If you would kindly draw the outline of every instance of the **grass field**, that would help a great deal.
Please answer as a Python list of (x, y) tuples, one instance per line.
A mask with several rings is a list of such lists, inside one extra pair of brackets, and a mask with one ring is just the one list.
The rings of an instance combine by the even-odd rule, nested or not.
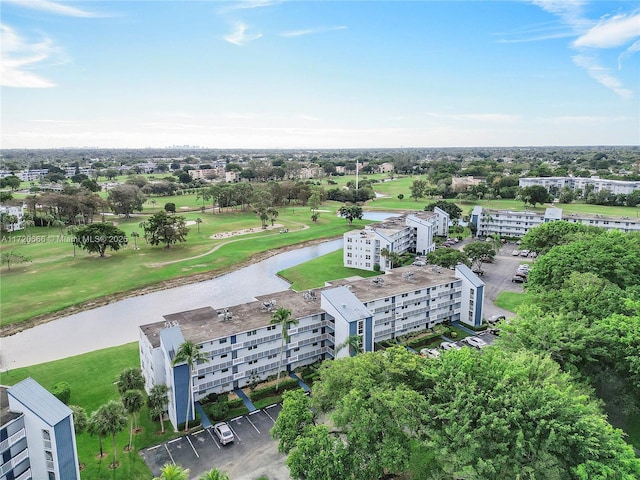
[(519, 306), (526, 301), (528, 297), (526, 292), (519, 292), (501, 291), (497, 296), (494, 302), (496, 306), (510, 311), (516, 313)]
[(354, 276), (369, 277), (377, 275), (380, 273), (351, 268), (347, 268), (343, 266), (343, 249), (336, 251), (282, 271), (277, 274), (291, 283), (291, 288), (298, 291), (321, 287), (328, 281)]
[[(71, 389), (70, 404), (82, 406), (89, 415), (100, 406), (110, 400), (119, 400), (119, 394), (114, 383), (121, 371), (130, 367), (139, 367), (138, 343), (134, 343), (97, 351), (56, 361), (9, 371), (0, 375), (0, 383), (4, 385), (13, 385), (26, 377), (32, 377), (49, 390), (59, 381), (69, 382)], [(98, 439), (86, 433), (77, 436), (78, 455), (80, 462), (86, 464), (86, 468), (81, 472), (81, 476), (86, 479), (135, 480), (148, 480), (153, 476), (137, 452), (140, 449), (176, 437), (169, 422), (165, 422), (170, 431), (162, 435), (156, 434), (160, 429), (159, 423), (150, 420), (146, 404), (138, 416), (142, 432), (133, 437), (134, 450), (128, 453), (123, 450), (130, 440), (128, 427), (117, 435), (117, 458), (121, 466), (113, 470), (108, 467), (113, 461), (113, 448), (111, 438), (103, 439), (103, 448), (108, 455), (102, 459), (97, 458), (99, 451)]]

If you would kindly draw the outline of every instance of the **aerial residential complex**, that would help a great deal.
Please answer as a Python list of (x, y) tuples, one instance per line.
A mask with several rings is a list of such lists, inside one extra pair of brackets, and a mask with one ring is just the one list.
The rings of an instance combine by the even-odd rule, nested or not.
[[(196, 402), (211, 393), (228, 392), (262, 380), (278, 372), (282, 341), (282, 326), (270, 324), (274, 312), (280, 307), (290, 310), (297, 323), (288, 328), (289, 341), (285, 344), (282, 369), (290, 372), (299, 367), (321, 360), (350, 355), (349, 348), (340, 348), (351, 334), (361, 336), (364, 351), (373, 351), (376, 342), (427, 329), (447, 321), (459, 321), (471, 326), (479, 326), (482, 320), (484, 293), (484, 283), (466, 266), (460, 265), (454, 270), (426, 267), (403, 267), (370, 279), (346, 279), (335, 281), (318, 290), (301, 292), (289, 290), (261, 297), (250, 303), (220, 308), (205, 307), (189, 311), (165, 315), (161, 321), (141, 326), (139, 343), (141, 366), (148, 390), (158, 383), (169, 386), (169, 418), (175, 429), (186, 420), (187, 389), (191, 388), (191, 402)], [(187, 340), (194, 342), (210, 361), (196, 365), (191, 376), (187, 364), (171, 365), (180, 344)]]
[(606, 190), (610, 191), (614, 194), (629, 194), (636, 190), (640, 189), (640, 181), (628, 181), (603, 179), (594, 176), (590, 178), (574, 177), (524, 177), (519, 179), (519, 187), (526, 187), (538, 185), (544, 186), (550, 193), (555, 193), (563, 187), (567, 187), (575, 191), (579, 189), (584, 192), (588, 187), (593, 189), (594, 194)]
[(433, 212), (417, 212), (391, 218), (383, 222), (366, 226), (363, 230), (350, 231), (344, 234), (344, 266), (358, 269), (374, 271), (378, 265), (382, 271), (387, 271), (391, 269), (391, 262), (381, 254), (385, 249), (389, 252), (398, 253), (410, 252), (425, 255), (436, 248), (432, 238), (436, 235), (447, 235), (450, 221), (449, 216), (446, 212), (436, 207)]
[(0, 470), (0, 480), (38, 480), (42, 479), (55, 480), (79, 480), (80, 478), (72, 411), (59, 400), (30, 377), (9, 388), (0, 387), (0, 452), (2, 456)]
[(610, 230), (619, 230), (625, 232), (640, 231), (640, 218), (606, 216), (598, 214), (563, 214), (561, 208), (547, 208), (544, 213), (525, 211), (514, 211), (487, 209), (480, 206), (475, 206), (471, 215), (470, 222), (476, 226), (476, 236), (483, 237), (495, 234), (505, 237), (519, 238), (523, 236), (531, 229), (543, 223), (560, 220), (594, 226)]

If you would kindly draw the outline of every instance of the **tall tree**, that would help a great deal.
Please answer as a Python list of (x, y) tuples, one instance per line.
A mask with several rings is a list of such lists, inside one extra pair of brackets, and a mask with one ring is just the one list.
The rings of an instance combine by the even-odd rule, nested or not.
[(69, 405), (69, 407), (73, 413), (74, 430), (77, 436), (78, 435), (86, 431), (88, 427), (89, 423), (89, 418), (86, 412), (83, 407), (75, 405)]
[(104, 415), (97, 413), (101, 411), (99, 409), (91, 414), (87, 428), (90, 435), (94, 435), (98, 437), (99, 442), (100, 458), (104, 457), (103, 444), (103, 438), (109, 434), (109, 426), (105, 423), (106, 419)]
[(456, 249), (440, 248), (427, 254), (427, 261), (431, 264), (447, 268), (454, 268), (457, 264), (461, 263), (469, 266), (470, 264), (469, 258), (466, 253)]
[(106, 435), (111, 435), (112, 439), (114, 459), (112, 464), (114, 467), (118, 466), (117, 457), (117, 449), (116, 438), (118, 433), (126, 426), (127, 420), (127, 413), (121, 402), (112, 400), (103, 405), (94, 413), (96, 417), (96, 423), (101, 432)]
[(142, 226), (145, 232), (145, 238), (147, 238), (150, 244), (155, 245), (164, 244), (167, 249), (172, 244), (179, 242), (185, 242), (189, 230), (186, 226), (185, 218), (181, 216), (170, 216), (164, 211), (160, 211), (149, 218)]
[(270, 432), (273, 438), (279, 440), (278, 447), (279, 452), (284, 453), (289, 453), (294, 446), (297, 439), (305, 429), (315, 424), (314, 416), (310, 408), (310, 401), (308, 396), (300, 389), (288, 391), (283, 393), (283, 413), (278, 416), (274, 425)]
[(1, 253), (1, 263), (7, 265), (9, 271), (11, 270), (11, 266), (17, 264), (28, 262), (32, 261), (30, 258), (25, 256), (20, 253), (13, 251), (9, 251)]
[(163, 434), (165, 433), (164, 422), (164, 413), (166, 410), (166, 406), (168, 402), (168, 387), (163, 384), (159, 384), (152, 387), (149, 393), (147, 403), (152, 419), (157, 418), (161, 425), (161, 430)]
[(467, 244), (463, 247), (463, 251), (468, 257), (474, 267), (479, 270), (484, 259), (493, 260), (496, 254), (496, 252), (492, 243), (478, 241)]
[(116, 383), (117, 383), (119, 393), (122, 395), (127, 391), (132, 390), (143, 390), (145, 386), (145, 382), (144, 377), (140, 368), (135, 367), (131, 367), (123, 370), (119, 375)]
[(290, 324), (296, 325), (298, 324), (298, 320), (292, 317), (292, 311), (283, 307), (280, 307), (273, 313), (270, 324), (281, 325), (281, 346), (276, 385), (275, 390), (278, 391), (280, 378), (282, 367), (285, 348), (285, 344), (288, 343), (289, 339), (288, 329)]
[(461, 217), (462, 213), (462, 209), (454, 203), (443, 200), (440, 200), (429, 204), (425, 206), (424, 211), (434, 211), (434, 208), (437, 207), (446, 212), (449, 216), (451, 221), (455, 223), (455, 219), (456, 220)]
[(339, 210), (339, 215), (344, 218), (348, 221), (351, 226), (354, 220), (358, 219), (362, 219), (363, 215), (362, 207), (356, 206), (349, 206), (343, 205)]
[(188, 375), (189, 377), (187, 397), (187, 405), (185, 425), (185, 432), (188, 432), (190, 409), (191, 409), (192, 397), (191, 389), (192, 385), (192, 374), (194, 365), (201, 362), (208, 362), (208, 358), (203, 354), (194, 342), (188, 340), (180, 344), (171, 365), (174, 367), (181, 364), (186, 363), (188, 367)]
[(126, 218), (130, 218), (131, 214), (135, 211), (142, 211), (145, 197), (138, 185), (126, 184), (112, 188), (108, 194), (108, 201), (115, 214), (125, 215)]
[(103, 223), (94, 223), (78, 228), (75, 233), (74, 244), (90, 253), (99, 253), (100, 257), (104, 257), (107, 248), (117, 252), (124, 244), (125, 246), (128, 242), (127, 236), (125, 232), (111, 224)]
[(411, 192), (410, 197), (413, 198), (416, 202), (421, 198), (425, 196), (426, 189), (428, 185), (426, 181), (418, 179), (413, 181), (409, 191)]
[(127, 390), (122, 395), (122, 404), (131, 417), (130, 434), (128, 448), (132, 449), (132, 444), (133, 430), (138, 428), (137, 413), (140, 411), (144, 404), (144, 397), (142, 392), (138, 390)]

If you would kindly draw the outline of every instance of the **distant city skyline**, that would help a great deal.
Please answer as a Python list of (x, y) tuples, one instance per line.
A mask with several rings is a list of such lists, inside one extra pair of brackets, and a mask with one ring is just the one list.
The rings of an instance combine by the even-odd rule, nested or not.
[(624, 145), (640, 145), (640, 8), (637, 1), (536, 0), (530, 1), (319, 2), (270, 0), (226, 1), (92, 1), (2, 0), (0, 148), (55, 148), (70, 147), (139, 148), (189, 145), (225, 149), (290, 149)]

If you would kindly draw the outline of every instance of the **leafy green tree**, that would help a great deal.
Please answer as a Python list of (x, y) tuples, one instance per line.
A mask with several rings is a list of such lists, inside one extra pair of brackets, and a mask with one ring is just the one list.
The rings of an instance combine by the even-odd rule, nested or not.
[(411, 193), (409, 198), (413, 198), (417, 202), (421, 198), (425, 197), (425, 191), (428, 185), (427, 181), (418, 179), (413, 181), (410, 190)]
[(278, 210), (277, 210), (272, 207), (267, 209), (266, 213), (268, 218), (271, 223), (271, 226), (273, 226), (276, 219), (278, 218), (279, 214)]
[(280, 378), (282, 367), (285, 348), (285, 344), (289, 341), (288, 329), (290, 324), (296, 325), (298, 324), (298, 320), (292, 317), (292, 311), (283, 307), (280, 307), (273, 313), (270, 324), (281, 325), (281, 343), (280, 354), (277, 377), (275, 390), (278, 391)]
[(13, 191), (17, 190), (20, 187), (21, 181), (18, 177), (14, 175), (11, 175), (0, 179), (0, 188), (4, 188), (8, 187)]
[(440, 200), (429, 204), (423, 209), (426, 211), (434, 211), (434, 208), (437, 207), (446, 212), (449, 216), (451, 221), (455, 223), (455, 221), (461, 217), (462, 213), (462, 209), (454, 203), (443, 200)]
[(352, 470), (353, 461), (349, 451), (341, 439), (329, 433), (329, 429), (323, 425), (319, 425), (310, 429), (308, 434), (298, 439), (286, 462), (292, 478), (327, 479), (341, 479), (354, 478), (349, 475)]
[(161, 473), (159, 477), (156, 477), (152, 480), (189, 480), (189, 469), (184, 469), (179, 465), (170, 464), (166, 464), (161, 468)]
[(2, 264), (6, 264), (9, 271), (10, 271), (12, 265), (19, 264), (32, 261), (29, 257), (25, 256), (20, 253), (13, 251), (9, 251), (1, 253), (1, 260)]
[(481, 269), (483, 259), (493, 260), (496, 254), (496, 252), (492, 243), (478, 241), (467, 244), (462, 249), (476, 269)]
[(55, 384), (52, 388), (51, 393), (59, 400), (67, 406), (70, 400), (71, 392), (70, 384), (65, 381), (60, 381)]
[(310, 402), (309, 397), (300, 389), (283, 392), (283, 410), (277, 418), (275, 423), (270, 432), (273, 438), (279, 440), (278, 449), (281, 453), (289, 453), (294, 446), (297, 439), (305, 429), (315, 424), (315, 420), (312, 412), (310, 409)]
[(164, 435), (165, 430), (164, 425), (164, 413), (166, 410), (166, 406), (168, 402), (168, 387), (163, 384), (153, 385), (150, 391), (147, 401), (150, 413), (152, 419), (158, 419), (161, 425), (161, 431)]
[(86, 431), (88, 427), (89, 423), (89, 418), (86, 412), (83, 407), (75, 405), (69, 405), (69, 408), (72, 410), (73, 414), (74, 429), (76, 436)]
[(164, 210), (168, 213), (176, 213), (176, 207), (175, 203), (171, 202), (165, 203)]
[(114, 468), (118, 466), (117, 457), (117, 451), (116, 438), (118, 433), (123, 430), (127, 423), (127, 413), (122, 403), (112, 400), (102, 406), (94, 413), (98, 418), (97, 423), (103, 428), (106, 435), (111, 435), (112, 439), (114, 459), (112, 465)]
[(115, 214), (124, 215), (128, 219), (134, 211), (142, 211), (145, 197), (141, 189), (137, 185), (129, 184), (120, 185), (109, 190), (108, 197), (108, 202)]
[(142, 408), (144, 404), (144, 397), (142, 392), (138, 390), (127, 390), (122, 395), (122, 404), (131, 417), (130, 436), (128, 447), (132, 449), (132, 440), (134, 429), (138, 429), (137, 414)]
[(188, 367), (189, 385), (187, 390), (187, 407), (185, 421), (185, 432), (187, 432), (189, 427), (189, 421), (192, 398), (191, 388), (192, 386), (192, 376), (194, 365), (198, 363), (210, 361), (205, 355), (197, 346), (194, 342), (188, 340), (180, 344), (171, 365), (174, 366), (186, 363)]
[(165, 211), (161, 211), (151, 216), (145, 223), (141, 224), (145, 232), (145, 238), (147, 238), (150, 244), (155, 245), (164, 244), (167, 249), (172, 244), (179, 242), (185, 242), (189, 230), (186, 226), (185, 218), (181, 216), (169, 216)]
[(604, 229), (583, 224), (564, 221), (554, 221), (541, 224), (531, 229), (522, 237), (522, 247), (536, 252), (541, 255), (547, 253), (552, 247), (565, 244), (570, 243), (581, 238), (586, 238), (604, 233)]
[(344, 218), (348, 221), (351, 226), (354, 220), (358, 219), (362, 219), (363, 213), (362, 208), (358, 206), (349, 206), (343, 205), (339, 210), (339, 215)]
[(343, 343), (336, 347), (336, 353), (344, 348), (348, 348), (349, 355), (353, 356), (364, 352), (362, 337), (359, 335), (349, 335)]
[(466, 253), (455, 249), (441, 248), (427, 254), (427, 261), (431, 264), (447, 268), (452, 268), (461, 263), (469, 266), (470, 264), (469, 258)]
[(550, 195), (544, 186), (538, 185), (534, 185), (522, 188), (521, 187), (519, 194), (525, 202), (525, 204), (528, 203), (535, 207), (537, 203), (543, 204), (549, 201)]
[(99, 253), (100, 257), (104, 257), (107, 247), (114, 251), (118, 251), (122, 246), (127, 244), (128, 240), (125, 232), (111, 224), (103, 223), (93, 223), (79, 228), (75, 233), (74, 244), (80, 248), (91, 253)]
[(121, 395), (130, 390), (143, 390), (145, 386), (145, 380), (142, 374), (142, 370), (137, 367), (131, 367), (123, 370), (119, 375), (117, 381), (118, 390)]
[(213, 469), (199, 476), (199, 480), (230, 480), (230, 477), (224, 472), (222, 472), (217, 469)]

